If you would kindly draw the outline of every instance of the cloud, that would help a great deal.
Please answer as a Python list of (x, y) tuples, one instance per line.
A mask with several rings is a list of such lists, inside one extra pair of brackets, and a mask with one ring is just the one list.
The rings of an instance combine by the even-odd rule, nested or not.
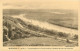
[(12, 9), (28, 9), (26, 8), (31, 9), (77, 9), (78, 7), (78, 1), (71, 1), (63, 0), (65, 1), (53, 0), (41, 0), (43, 1), (39, 0), (11, 0), (13, 1), (9, 0), (5, 0), (3, 3), (3, 8), (6, 9), (6, 8), (9, 9), (7, 8)]

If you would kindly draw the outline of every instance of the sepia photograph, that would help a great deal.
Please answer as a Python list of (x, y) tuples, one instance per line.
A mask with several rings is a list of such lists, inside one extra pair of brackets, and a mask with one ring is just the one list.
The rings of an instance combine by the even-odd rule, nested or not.
[(3, 39), (2, 37), (3, 41), (3, 47), (16, 46), (55, 46), (55, 47), (57, 46), (64, 47), (62, 46), (67, 47), (78, 47), (79, 45), (78, 40), (79, 42), (78, 37), (79, 39), (78, 34), (78, 2), (76, 1), (70, 1), (64, 0), (66, 1), (53, 0), (55, 1), (49, 0), (51, 1), (47, 0), (42, 0), (44, 1), (36, 0), (25, 0), (21, 1), (17, 0), (10, 1), (12, 0), (5, 0), (3, 3), (3, 10), (1, 11), (3, 11), (2, 15), (3, 13), (2, 19), (3, 19), (2, 23), (3, 21), (2, 25), (3, 29), (2, 28), (3, 34), (2, 33)]

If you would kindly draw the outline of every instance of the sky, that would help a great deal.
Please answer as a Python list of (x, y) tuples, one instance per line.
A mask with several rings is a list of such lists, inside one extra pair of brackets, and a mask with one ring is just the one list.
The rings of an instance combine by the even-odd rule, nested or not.
[(79, 0), (3, 0), (3, 9), (78, 9), (79, 7)]

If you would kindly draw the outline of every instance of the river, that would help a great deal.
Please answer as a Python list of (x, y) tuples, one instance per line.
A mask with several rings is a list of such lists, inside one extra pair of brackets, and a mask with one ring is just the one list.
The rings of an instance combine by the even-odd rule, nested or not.
[(59, 32), (69, 33), (69, 34), (73, 35), (78, 34), (78, 30), (69, 28), (64, 27), (52, 24), (51, 24), (47, 22), (42, 22), (37, 20), (29, 19), (24, 16), (26, 14), (23, 14), (19, 15), (14, 15), (11, 17), (16, 18), (20, 18), (22, 20), (26, 22), (31, 22), (31, 24), (36, 25), (42, 28), (44, 28), (50, 30), (55, 30)]

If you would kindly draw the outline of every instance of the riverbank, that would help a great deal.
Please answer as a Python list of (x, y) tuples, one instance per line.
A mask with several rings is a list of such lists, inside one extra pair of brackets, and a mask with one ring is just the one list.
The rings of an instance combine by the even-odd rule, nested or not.
[(11, 17), (15, 18), (19, 18), (24, 21), (26, 22), (30, 22), (32, 24), (40, 27), (43, 28), (51, 30), (55, 30), (59, 32), (67, 33), (73, 35), (77, 34), (76, 35), (78, 34), (78, 30), (74, 29), (72, 29), (60, 26), (55, 25), (45, 22), (37, 21), (39, 20), (28, 19), (25, 17), (24, 16), (26, 15), (22, 14), (20, 15), (15, 15)]

